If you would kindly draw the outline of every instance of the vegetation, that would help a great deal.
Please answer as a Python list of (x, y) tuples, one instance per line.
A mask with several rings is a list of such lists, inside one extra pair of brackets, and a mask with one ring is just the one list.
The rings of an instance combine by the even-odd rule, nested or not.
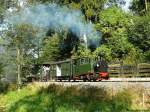
[[(8, 86), (7, 84), (2, 83), (1, 79), (5, 77), (10, 77), (14, 76), (15, 80), (20, 88), (22, 78), (37, 73), (39, 69), (39, 64), (51, 61), (63, 60), (74, 57), (89, 57), (93, 58), (100, 56), (109, 62), (116, 60), (118, 60), (124, 63), (132, 64), (136, 64), (139, 62), (150, 62), (150, 12), (149, 14), (150, 6), (148, 0), (134, 0), (131, 2), (128, 10), (122, 8), (125, 4), (125, 0), (26, 0), (26, 4), (21, 6), (22, 2), (17, 4), (16, 0), (1, 0), (0, 3), (0, 92), (7, 92)], [(34, 89), (33, 86), (21, 89), (20, 92), (12, 91), (4, 95), (2, 94), (0, 98), (0, 106), (6, 106), (7, 110), (11, 112), (28, 112), (32, 110), (34, 112), (48, 111), (55, 112), (79, 112), (104, 111), (108, 112), (115, 111), (125, 111), (132, 108), (132, 97), (129, 97), (131, 92), (126, 91), (119, 93), (112, 97), (108, 92), (101, 88), (94, 88), (96, 87), (87, 88), (67, 87), (69, 88), (53, 85), (52, 85), (47, 88), (38, 88), (38, 90)], [(55, 12), (57, 17), (57, 18), (62, 16), (58, 15), (62, 13), (63, 17), (67, 24), (64, 25), (61, 19), (55, 20), (56, 18), (53, 14), (48, 18), (50, 10), (47, 6), (50, 4), (63, 9), (58, 9), (61, 13)], [(32, 17), (26, 20), (21, 15), (27, 16), (28, 15)], [(57, 21), (60, 21), (60, 25), (55, 26)], [(87, 32), (82, 27), (90, 28)], [(27, 13), (22, 13), (23, 9), (27, 11)], [(51, 19), (56, 21), (49, 23), (50, 19)], [(86, 39), (82, 39), (86, 36), (88, 40), (86, 44)], [(35, 71), (32, 70), (34, 64), (35, 66)], [(35, 13), (35, 15), (29, 12), (31, 11)], [(66, 19), (68, 15), (71, 18)], [(46, 27), (45, 28), (42, 24), (43, 22)], [(42, 21), (37, 20), (42, 18)], [(88, 35), (83, 35), (86, 32)], [(70, 14), (76, 15), (74, 17)], [(10, 18), (13, 16), (17, 18)], [(29, 6), (31, 10), (28, 10)], [(44, 13), (45, 9), (47, 13)], [(39, 16), (43, 14), (43, 17)]]
[[(73, 57), (79, 57), (86, 56), (95, 57), (100, 55), (107, 60), (111, 61), (115, 59), (122, 60), (127, 63), (131, 63), (131, 61), (136, 63), (140, 61), (150, 61), (149, 56), (150, 55), (149, 50), (150, 47), (149, 30), (150, 25), (149, 24), (150, 15), (148, 12), (148, 3), (144, 3), (140, 4), (141, 0), (134, 0), (130, 5), (130, 12), (125, 12), (122, 8), (125, 4), (124, 0), (115, 1), (117, 0), (93, 0), (95, 1), (87, 0), (27, 0), (27, 7), (33, 5), (40, 4), (44, 4), (55, 3), (61, 6), (65, 6), (70, 9), (79, 10), (82, 12), (82, 21), (85, 23), (92, 23), (96, 31), (100, 32), (101, 39), (94, 41), (99, 41), (100, 43), (96, 48), (91, 45), (85, 46), (80, 42), (82, 37), (75, 35), (68, 27), (64, 28), (51, 27), (47, 27), (47, 29), (42, 28), (42, 26), (38, 27), (34, 25), (26, 23), (18, 23), (12, 26), (8, 26), (8, 31), (6, 30), (1, 37), (2, 42), (1, 46), (6, 50), (8, 55), (0, 54), (4, 59), (9, 61), (1, 62), (8, 66), (7, 63), (13, 63), (12, 66), (16, 66), (14, 70), (18, 71), (18, 78), (20, 73), (25, 76), (30, 74), (31, 72), (29, 65), (41, 63), (49, 61), (62, 60)], [(1, 6), (0, 10), (3, 16), (1, 19), (9, 19), (7, 18), (3, 18), (7, 13), (4, 12), (8, 12), (8, 7), (5, 6), (6, 4), (18, 11), (11, 11), (10, 16), (16, 13), (25, 7), (18, 6), (15, 1), (14, 3), (9, 1), (7, 2), (1, 2)], [(93, 34), (89, 38), (95, 38)], [(45, 34), (40, 33), (42, 32), (46, 32)], [(4, 21), (2, 24), (6, 24)]]
[(1, 103), (0, 106), (6, 106), (6, 110), (8, 110), (8, 112), (30, 112), (31, 110), (34, 112), (92, 112), (100, 111), (107, 112), (116, 112), (127, 111), (133, 109), (133, 97), (139, 94), (134, 93), (134, 96), (131, 94), (136, 91), (126, 89), (117, 93), (112, 96), (111, 93), (102, 88), (86, 86), (81, 87), (77, 86), (69, 86), (67, 87), (53, 84), (46, 87), (44, 87), (37, 85), (31, 85), (24, 88), (19, 91), (20, 92), (16, 91), (9, 92), (5, 95), (1, 95), (0, 98)]

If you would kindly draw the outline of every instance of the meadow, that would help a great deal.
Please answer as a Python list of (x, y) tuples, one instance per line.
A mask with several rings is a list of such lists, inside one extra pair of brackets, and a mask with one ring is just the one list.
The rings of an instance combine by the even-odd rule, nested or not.
[(104, 88), (95, 87), (87, 86), (80, 87), (78, 86), (68, 86), (70, 87), (60, 85), (56, 85), (54, 84), (43, 87), (34, 84), (30, 84), (19, 91), (17, 90), (8, 92), (0, 95), (0, 106), (4, 106), (6, 112), (126, 112), (132, 110), (141, 109), (143, 108), (135, 104), (134, 100), (136, 97), (136, 101), (137, 100), (139, 96), (137, 92), (134, 90), (129, 89), (125, 89), (114, 94), (114, 95), (110, 94), (110, 92)]

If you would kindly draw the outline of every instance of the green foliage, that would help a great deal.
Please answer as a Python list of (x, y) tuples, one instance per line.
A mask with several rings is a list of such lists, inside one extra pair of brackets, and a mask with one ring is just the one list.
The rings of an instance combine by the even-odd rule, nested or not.
[(150, 26), (150, 21), (149, 23), (150, 19), (150, 14), (146, 14), (148, 15), (139, 18), (135, 18), (134, 22), (134, 26), (131, 27), (130, 34), (130, 38), (129, 38), (131, 42), (132, 42), (137, 46), (144, 51), (148, 51), (150, 47), (150, 38), (149, 34), (150, 36), (150, 30), (149, 32)]
[(119, 93), (115, 96), (113, 98), (111, 102), (112, 105), (111, 105), (113, 109), (113, 111), (118, 112), (130, 110), (130, 107), (132, 103), (131, 98), (132, 100), (132, 95), (129, 91), (128, 93), (127, 90), (122, 91), (124, 92)]
[(132, 102), (132, 98), (131, 93), (129, 90), (125, 90), (118, 93), (114, 96), (110, 96), (107, 91), (103, 88), (87, 86), (84, 86), (80, 88), (76, 86), (64, 87), (66, 86), (52, 84), (45, 88), (41, 88), (40, 89), (38, 85), (34, 85), (26, 87), (22, 89), (18, 92), (18, 91), (9, 92), (5, 95), (2, 95), (0, 98), (1, 103), (0, 106), (6, 106), (6, 110), (9, 112), (30, 112), (31, 110), (34, 112), (84, 112), (94, 112), (98, 111), (111, 112), (117, 112), (126, 111), (131, 108)]
[(29, 5), (30, 4), (39, 3), (37, 2), (44, 3), (55, 3), (61, 5), (66, 5), (70, 8), (75, 9), (80, 9), (85, 16), (85, 17), (87, 21), (91, 21), (95, 23), (97, 23), (99, 19), (99, 17), (98, 16), (101, 11), (104, 7), (104, 5), (106, 2), (106, 0), (91, 0), (93, 1), (89, 0), (28, 0)]
[(125, 27), (128, 23), (129, 19), (128, 21), (128, 16), (122, 9), (115, 6), (111, 6), (113, 7), (110, 7), (105, 10), (101, 12), (99, 16), (100, 16), (100, 23), (105, 26), (108, 27), (116, 29), (116, 28), (120, 28)]
[(82, 10), (86, 18), (86, 20), (92, 21), (93, 23), (97, 23), (99, 21), (99, 17), (98, 16), (100, 12), (101, 12), (104, 7), (104, 5), (106, 1), (107, 0), (92, 0), (94, 1), (89, 0), (85, 0), (81, 1), (82, 6), (81, 4)]
[(6, 82), (2, 82), (0, 78), (0, 94), (3, 93), (7, 92), (9, 84)]
[(143, 60), (148, 60), (150, 63), (150, 51), (148, 51), (144, 53), (144, 57), (145, 59)]
[(135, 14), (143, 15), (145, 12), (145, 1), (143, 0), (133, 0), (131, 5), (130, 8)]
[(112, 50), (112, 53), (113, 57), (117, 58), (121, 58), (120, 59), (124, 57), (126, 55), (127, 55), (130, 50), (132, 46), (128, 41), (128, 39), (125, 31), (121, 29), (118, 29), (117, 31), (112, 34), (112, 38), (109, 39), (108, 42), (109, 45)]
[(15, 102), (16, 102), (20, 100), (26, 96), (29, 96), (34, 94), (35, 92), (35, 88), (26, 87), (22, 89), (21, 90), (20, 92), (16, 90), (17, 91), (12, 91), (6, 92), (8, 93), (4, 95), (0, 95), (0, 102), (1, 100), (0, 106), (6, 106), (9, 102), (9, 106), (8, 107)]
[(14, 8), (19, 8), (17, 2), (18, 1), (12, 0), (0, 0), (0, 24), (7, 22), (5, 21), (4, 20), (5, 16), (7, 12), (10, 7), (13, 9)]
[(110, 8), (110, 6), (115, 6), (120, 7), (124, 5), (125, 5), (126, 1), (127, 0), (108, 0), (107, 3), (107, 4)]
[(126, 64), (136, 64), (140, 62), (143, 62), (144, 58), (142, 51), (140, 49), (136, 48), (133, 46), (132, 45), (127, 55), (123, 57), (123, 63)]
[[(6, 68), (12, 71), (14, 70), (17, 71), (16, 66), (16, 65), (20, 65), (21, 73), (22, 76), (29, 75), (29, 74), (30, 71), (27, 72), (23, 70), (25, 70), (23, 66), (27, 66), (26, 67), (28, 71), (30, 66), (27, 65), (33, 64), (34, 55), (35, 55), (34, 51), (36, 46), (36, 43), (34, 43), (36, 39), (36, 37), (37, 29), (33, 28), (31, 25), (23, 24), (18, 24), (8, 31), (6, 33), (4, 37), (5, 43), (6, 41), (5, 49), (7, 52), (8, 53), (5, 58), (7, 59), (6, 63), (4, 63), (8, 66)], [(8, 71), (5, 73), (8, 74)], [(12, 67), (13, 69), (13, 70), (11, 69)], [(19, 55), (18, 53), (19, 51)], [(9, 62), (9, 66), (8, 64)], [(16, 72), (15, 73), (16, 75)]]
[(3, 18), (3, 14), (5, 10), (3, 1), (0, 1), (0, 24), (2, 22)]
[(4, 69), (3, 71), (4, 67), (3, 63), (0, 62), (0, 79), (1, 77), (1, 76), (4, 71)]
[[(5, 41), (1, 43), (9, 43), (4, 47), (7, 51), (3, 57), (7, 60), (3, 63), (10, 64), (11, 69), (6, 69), (13, 73), (13, 69), (16, 74), (16, 64), (22, 65), (22, 75), (31, 74), (31, 69), (29, 65), (36, 63), (40, 63), (44, 62), (61, 60), (75, 56), (76, 57), (95, 57), (99, 55), (99, 54), (103, 57), (108, 61), (111, 61), (115, 59), (123, 60), (124, 63), (132, 63), (142, 61), (140, 60), (145, 59), (145, 61), (150, 60), (149, 56), (150, 46), (150, 15), (147, 10), (145, 13), (145, 6), (144, 1), (140, 0), (133, 0), (130, 8), (132, 12), (131, 13), (139, 14), (140, 16), (131, 15), (129, 12), (124, 12), (121, 8), (120, 4), (124, 4), (124, 0), (27, 0), (28, 3), (32, 5), (38, 3), (46, 4), (51, 3), (55, 3), (61, 6), (66, 6), (71, 9), (75, 9), (80, 10), (83, 14), (84, 22), (91, 22), (95, 26), (95, 30), (98, 30), (102, 35), (101, 45), (93, 52), (80, 45), (79, 37), (75, 36), (72, 32), (67, 29), (56, 33), (55, 29), (49, 29), (46, 36), (41, 35), (39, 38), (44, 42), (40, 49), (35, 40), (38, 30), (37, 28), (31, 25), (23, 24), (19, 24), (10, 29), (4, 37)], [(7, 9), (4, 5), (4, 1), (0, 1), (0, 18), (4, 17), (3, 16), (3, 12)], [(19, 63), (16, 59), (17, 48), (21, 51)], [(45, 36), (46, 40), (42, 40)], [(0, 72), (2, 71), (1, 68), (4, 67), (0, 67)], [(106, 3), (108, 7), (106, 9)]]
[(123, 11), (122, 9), (115, 6), (111, 6), (113, 7), (110, 7), (102, 11), (99, 16), (100, 20), (96, 25), (96, 28), (102, 32), (104, 33), (103, 39), (104, 38), (108, 39), (106, 38), (111, 37), (112, 34), (111, 33), (116, 31), (118, 29), (123, 29), (127, 28), (130, 24), (130, 22), (131, 16)]
[(146, 15), (141, 17), (137, 17), (134, 19), (133, 20), (133, 24), (129, 29), (129, 33), (128, 31), (129, 37), (129, 41), (131, 42), (137, 47), (142, 50), (144, 54), (148, 54), (146, 53), (149, 52), (150, 48), (150, 30), (149, 32), (150, 26), (150, 21), (149, 23), (150, 19), (150, 15), (148, 12)]
[(107, 45), (102, 45), (96, 49), (93, 53), (94, 57), (98, 57), (99, 56), (103, 57), (106, 61), (108, 61), (112, 60), (112, 56), (111, 55), (112, 51), (111, 50)]
[(107, 48), (111, 49), (110, 53), (109, 51), (109, 56), (110, 54), (112, 58), (109, 57), (109, 60), (113, 58), (117, 58), (122, 59), (129, 53), (131, 48), (132, 48), (132, 45), (128, 40), (127, 30), (130, 23), (130, 19), (131, 17), (122, 10), (122, 9), (115, 6), (112, 6), (101, 12), (100, 17), (101, 18), (100, 22), (101, 23), (96, 25), (98, 30), (99, 29), (103, 32), (102, 43), (107, 45)]
[(23, 64), (31, 62), (30, 61), (29, 59), (28, 61), (28, 56), (31, 57), (29, 56), (33, 56), (32, 51), (30, 54), (30, 50), (33, 49), (34, 49), (36, 43), (34, 43), (34, 41), (36, 37), (37, 30), (32, 27), (31, 25), (23, 24), (19, 24), (15, 26), (14, 26), (13, 30), (8, 30), (10, 31), (6, 32), (6, 35), (4, 39), (7, 40), (5, 41), (9, 43), (7, 44), (6, 44), (8, 49), (14, 49), (19, 48), (21, 50), (21, 54), (23, 59), (22, 58), (23, 63), (22, 61)]
[(43, 51), (41, 58), (43, 61), (48, 61), (46, 62), (50, 61), (54, 61), (60, 58), (60, 54), (59, 56), (60, 52), (60, 38), (58, 34), (57, 33), (55, 34), (51, 37), (49, 37), (46, 39), (45, 40), (44, 44), (43, 42), (44, 46)]
[[(80, 45), (79, 47), (78, 45), (78, 50), (77, 51), (73, 51), (74, 53), (74, 55), (72, 56), (79, 57), (91, 57), (92, 55), (90, 50), (86, 48), (82, 45)], [(74, 50), (75, 50), (75, 49), (74, 48)]]

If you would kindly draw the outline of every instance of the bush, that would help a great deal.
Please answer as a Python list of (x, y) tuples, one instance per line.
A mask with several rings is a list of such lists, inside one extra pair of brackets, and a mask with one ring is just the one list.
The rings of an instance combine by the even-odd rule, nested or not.
[(7, 92), (9, 84), (6, 82), (2, 82), (0, 79), (0, 94), (6, 92)]
[(124, 111), (124, 112), (131, 109), (132, 101), (132, 96), (129, 90), (125, 90), (119, 93), (115, 96), (112, 98), (111, 105), (111, 109), (115, 112), (120, 112)]
[(112, 55), (111, 57), (112, 53), (111, 55), (112, 51), (107, 45), (102, 45), (96, 49), (93, 53), (93, 56), (96, 57), (101, 56), (102, 57), (107, 61), (113, 60), (112, 59)]
[(8, 91), (16, 91), (17, 89), (17, 84), (9, 84), (8, 89)]

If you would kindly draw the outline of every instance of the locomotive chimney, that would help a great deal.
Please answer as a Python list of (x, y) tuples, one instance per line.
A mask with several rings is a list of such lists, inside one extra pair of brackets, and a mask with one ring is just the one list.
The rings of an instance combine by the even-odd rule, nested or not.
[(85, 46), (86, 50), (88, 47), (87, 37), (85, 33), (84, 33), (81, 38), (80, 41), (83, 46)]

